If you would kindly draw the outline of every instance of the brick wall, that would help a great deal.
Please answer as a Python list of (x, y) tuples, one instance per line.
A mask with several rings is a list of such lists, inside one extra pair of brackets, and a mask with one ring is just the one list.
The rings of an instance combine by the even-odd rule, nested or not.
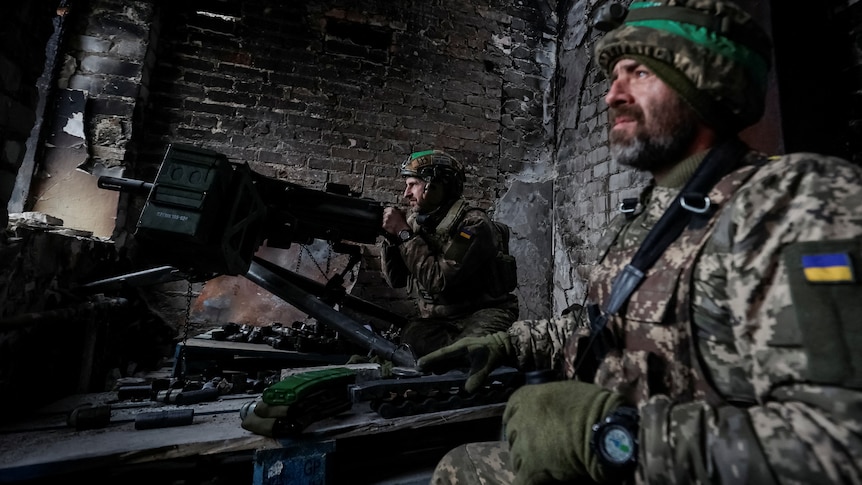
[[(521, 258), (523, 317), (548, 314), (549, 258), (534, 264), (529, 258), (550, 254), (547, 234), (535, 235), (530, 227), (532, 219), (549, 219), (545, 199), (520, 198), (518, 204), (505, 202), (512, 185), (520, 195), (532, 192), (535, 181), (552, 176), (556, 13), (544, 2), (472, 4), (454, 1), (402, 2), (321, 1), (317, 2), (215, 2), (203, 13), (177, 1), (158, 10), (158, 43), (135, 138), (137, 158), (131, 176), (152, 181), (167, 143), (189, 143), (218, 151), (264, 175), (322, 190), (324, 182), (342, 183), (383, 203), (400, 204), (403, 183), (397, 172), (401, 161), (413, 150), (443, 148), (462, 160), (469, 171), (465, 194), (472, 202), (494, 210), (494, 216), (514, 227), (513, 251)], [(372, 276), (359, 292), (389, 301), (392, 293), (370, 283), (379, 281)]]
[(99, 236), (111, 236), (117, 211), (117, 194), (97, 188), (97, 177), (101, 175), (124, 176), (131, 141), (134, 136), (134, 118), (139, 99), (144, 95), (144, 76), (146, 57), (151, 39), (153, 4), (146, 2), (122, 2), (106, 0), (90, 2), (70, 2), (70, 11), (65, 20), (63, 42), (57, 59), (58, 67), (56, 75), (52, 79), (52, 112), (47, 115), (43, 130), (41, 154), (29, 195), (29, 209), (50, 214), (63, 220), (65, 226), (90, 231)]
[(542, 43), (544, 29), (551, 36), (554, 25), (536, 25), (543, 12), (529, 6), (510, 7), (506, 2), (479, 7), (461, 2), (328, 2), (277, 3), (273, 2), (237, 2), (220, 5), (209, 17), (181, 7), (164, 6), (160, 13), (161, 33), (145, 114), (138, 172), (146, 176), (146, 163), (157, 164), (168, 141), (202, 144), (241, 162), (249, 162), (253, 169), (319, 189), (326, 180), (347, 183), (358, 190), (364, 172), (366, 195), (393, 203), (399, 202), (402, 182), (397, 175), (398, 164), (414, 149), (436, 147), (451, 151), (465, 161), (470, 173), (466, 191), (470, 198), (489, 207), (505, 189), (508, 175), (522, 171), (525, 164), (546, 164), (551, 160), (545, 144), (551, 131), (542, 115), (546, 112), (550, 78), (553, 71), (553, 50)]
[[(75, 71), (75, 58), (60, 51), (57, 63), (59, 78), (55, 78), (54, 62), (46, 62), (46, 51), (54, 55), (67, 25), (57, 1), (6, 2), (0, 8), (0, 199), (5, 203), (0, 218), (0, 396), (0, 421), (12, 420), (42, 404), (75, 393), (105, 390), (107, 377), (132, 371), (140, 366), (154, 368), (172, 347), (160, 347), (173, 341), (172, 329), (152, 317), (140, 301), (128, 297), (92, 298), (76, 292), (82, 284), (129, 269), (113, 243), (64, 226), (57, 217), (19, 213), (32, 210), (32, 201), (26, 202), (35, 167), (32, 160), (54, 160), (56, 153), (68, 154), (55, 135), (70, 131), (64, 123), (56, 123), (58, 112), (68, 86), (68, 75)], [(94, 212), (101, 209), (93, 199), (72, 192), (68, 178), (58, 177), (52, 182), (74, 196), (64, 202), (80, 212)], [(107, 118), (96, 108), (88, 126), (97, 127)], [(108, 93), (122, 83), (101, 74)], [(98, 128), (84, 139), (100, 141)], [(105, 94), (92, 84), (86, 87), (93, 95)], [(84, 35), (76, 39), (87, 43), (96, 39)], [(26, 185), (12, 188), (17, 176)], [(47, 181), (43, 166), (38, 170)], [(110, 42), (101, 46), (110, 51)], [(109, 31), (102, 25), (99, 32)]]
[(558, 75), (561, 79), (557, 110), (558, 151), (556, 155), (557, 175), (553, 182), (555, 187), (553, 204), (555, 225), (553, 274), (554, 278), (553, 313), (558, 314), (569, 305), (581, 303), (585, 295), (588, 273), (598, 256), (596, 246), (602, 230), (616, 213), (616, 208), (622, 199), (635, 195), (647, 180), (647, 176), (610, 162), (607, 144), (607, 119), (606, 108), (602, 99), (607, 89), (607, 83), (593, 61), (592, 49), (599, 32), (592, 28), (592, 22), (601, 2), (569, 2), (562, 26)]
[(100, 168), (122, 166), (127, 158), (126, 152), (134, 135), (134, 116), (139, 100), (145, 96), (147, 54), (153, 41), (153, 25), (154, 5), (149, 2), (128, 2), (120, 0), (99, 0), (75, 4), (72, 15), (73, 25), (69, 27), (72, 31), (65, 52), (68, 69), (58, 82), (69, 89), (87, 92), (86, 132), (89, 158), (81, 169), (96, 174)]

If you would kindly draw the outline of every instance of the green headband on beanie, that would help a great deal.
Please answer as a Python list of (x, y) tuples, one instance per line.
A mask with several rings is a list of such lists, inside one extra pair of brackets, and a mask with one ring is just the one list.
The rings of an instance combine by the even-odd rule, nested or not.
[(623, 24), (607, 33), (596, 45), (596, 57), (603, 70), (609, 74), (616, 62), (623, 57), (635, 59), (648, 67), (683, 98), (707, 124), (720, 131), (738, 131), (756, 122), (763, 115), (770, 62), (771, 45), (767, 36), (747, 13), (731, 2), (724, 0), (663, 0), (633, 3)]

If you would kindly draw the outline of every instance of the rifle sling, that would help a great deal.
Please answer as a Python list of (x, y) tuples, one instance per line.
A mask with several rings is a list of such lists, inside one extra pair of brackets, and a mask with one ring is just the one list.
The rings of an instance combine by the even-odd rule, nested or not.
[[(710, 151), (663, 215), (647, 235), (630, 262), (614, 279), (606, 305), (601, 309), (595, 304), (587, 306), (591, 332), (583, 352), (579, 351), (579, 355), (575, 365), (575, 373), (588, 382), (592, 380), (596, 367), (614, 344), (613, 335), (605, 335), (605, 330), (610, 317), (618, 312), (642, 281), (647, 271), (691, 222), (693, 212), (683, 203), (687, 197), (704, 198), (715, 185), (728, 173), (737, 167), (748, 150), (747, 146), (736, 137), (732, 137)], [(589, 348), (594, 359), (591, 365), (586, 365)]]
[(737, 138), (733, 137), (720, 144), (710, 151), (663, 215), (647, 235), (630, 263), (619, 273), (612, 284), (611, 293), (603, 310), (606, 316), (616, 314), (641, 282), (647, 271), (658, 259), (672, 242), (676, 240), (690, 222), (693, 214), (692, 210), (685, 207), (684, 200), (693, 196), (703, 199), (721, 178), (735, 168), (748, 149), (746, 145)]

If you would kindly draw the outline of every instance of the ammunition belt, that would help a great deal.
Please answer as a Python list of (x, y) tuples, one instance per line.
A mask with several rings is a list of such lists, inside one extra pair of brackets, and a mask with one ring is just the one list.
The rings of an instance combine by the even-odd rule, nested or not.
[(367, 381), (349, 386), (349, 392), (354, 403), (367, 401), (374, 412), (387, 419), (441, 411), (452, 410), (505, 402), (514, 391), (524, 383), (524, 374), (512, 368), (500, 368), (491, 373), (486, 384), (474, 393), (467, 393), (463, 387), (467, 377), (464, 372), (456, 371), (441, 375)]

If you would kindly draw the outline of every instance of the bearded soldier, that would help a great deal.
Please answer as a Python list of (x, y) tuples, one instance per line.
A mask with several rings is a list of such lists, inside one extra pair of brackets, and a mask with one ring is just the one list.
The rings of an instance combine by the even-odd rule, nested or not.
[(506, 442), (466, 444), (446, 454), (438, 465), (432, 483), (807, 483), (862, 483), (862, 288), (859, 272), (862, 259), (862, 170), (846, 161), (809, 152), (769, 157), (747, 148), (736, 134), (762, 117), (771, 55), (769, 38), (742, 9), (725, 0), (664, 0), (634, 3), (596, 45), (596, 59), (609, 78), (608, 107), (610, 152), (615, 161), (652, 174), (651, 183), (606, 230), (584, 309), (556, 319), (516, 321), (508, 331), (459, 341), (418, 360), (422, 369), (442, 369), (470, 361), (473, 371), (465, 387), (475, 390), (495, 367), (506, 363), (527, 370), (556, 368), (564, 379), (520, 387), (509, 399), (503, 417)]
[(405, 182), (404, 197), (412, 207), (409, 214), (393, 207), (385, 208), (383, 216), (383, 229), (389, 236), (382, 241), (381, 264), (385, 280), (394, 288), (406, 287), (417, 303), (420, 315), (407, 323), (400, 333), (400, 342), (410, 347), (418, 357), (464, 337), (483, 336), (508, 329), (518, 316), (519, 302), (513, 291), (517, 284), (515, 259), (508, 252), (508, 227), (491, 219), (485, 210), (470, 205), (462, 196), (465, 180), (465, 169), (459, 160), (439, 149), (412, 153), (401, 165), (401, 174)]

